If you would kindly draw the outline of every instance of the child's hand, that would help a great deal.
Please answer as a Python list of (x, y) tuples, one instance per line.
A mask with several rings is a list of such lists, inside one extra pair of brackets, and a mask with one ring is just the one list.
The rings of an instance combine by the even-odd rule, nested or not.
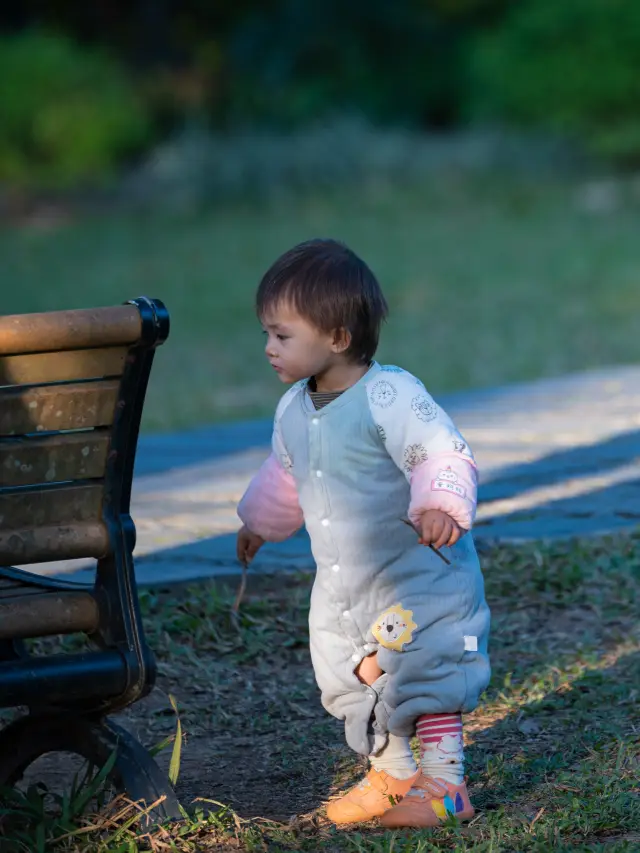
[(434, 510), (426, 510), (420, 517), (419, 523), (417, 525), (420, 538), (420, 544), (431, 545), (438, 549), (446, 545), (450, 547), (454, 545), (460, 539), (464, 532), (450, 516), (442, 511), (433, 509)]
[(251, 531), (250, 531), (244, 524), (237, 534), (237, 556), (239, 561), (244, 565), (248, 565), (253, 559), (255, 555), (266, 540)]

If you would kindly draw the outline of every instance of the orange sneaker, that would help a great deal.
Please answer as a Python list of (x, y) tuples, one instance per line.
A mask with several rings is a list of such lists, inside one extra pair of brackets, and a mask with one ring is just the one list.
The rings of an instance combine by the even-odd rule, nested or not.
[(326, 808), (327, 817), (336, 824), (345, 824), (369, 821), (384, 814), (388, 810), (392, 808), (393, 803), (390, 799), (401, 798), (407, 793), (418, 777), (418, 772), (405, 780), (399, 780), (383, 771), (377, 771), (372, 768), (364, 779), (342, 796), (329, 802)]
[(468, 820), (475, 814), (474, 809), (470, 802), (465, 782), (457, 786), (440, 779), (429, 777), (420, 772), (411, 787), (400, 802), (387, 811), (381, 818), (381, 825), (388, 828), (409, 827), (438, 827), (450, 814), (461, 820)]

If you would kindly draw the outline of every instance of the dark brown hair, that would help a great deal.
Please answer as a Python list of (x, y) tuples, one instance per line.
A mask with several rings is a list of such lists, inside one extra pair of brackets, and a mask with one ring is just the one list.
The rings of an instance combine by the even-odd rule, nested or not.
[(345, 354), (353, 361), (369, 364), (377, 348), (381, 324), (388, 314), (388, 307), (377, 280), (367, 265), (343, 243), (328, 239), (315, 239), (297, 245), (277, 259), (263, 277), (257, 290), (256, 309), (260, 319), (266, 311), (282, 302), (289, 304), (298, 314), (320, 330), (327, 332), (343, 328), (351, 334), (351, 343)]

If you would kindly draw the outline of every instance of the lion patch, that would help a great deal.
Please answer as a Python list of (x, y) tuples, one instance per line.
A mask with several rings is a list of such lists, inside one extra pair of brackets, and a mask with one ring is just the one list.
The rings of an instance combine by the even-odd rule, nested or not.
[(402, 652), (404, 645), (412, 641), (413, 631), (418, 627), (413, 620), (413, 611), (405, 610), (398, 604), (384, 611), (376, 620), (371, 630), (377, 641), (385, 648)]

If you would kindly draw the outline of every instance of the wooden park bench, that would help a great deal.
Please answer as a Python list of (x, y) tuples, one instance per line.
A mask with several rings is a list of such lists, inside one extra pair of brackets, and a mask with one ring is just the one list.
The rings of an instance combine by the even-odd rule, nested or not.
[[(142, 745), (123, 729), (106, 719), (108, 714), (128, 706), (149, 692), (155, 679), (155, 662), (142, 630), (132, 556), (136, 535), (129, 507), (135, 456), (146, 388), (156, 347), (167, 339), (170, 319), (161, 301), (140, 298), (118, 307), (0, 317), (0, 708), (25, 708), (26, 712), (0, 730), (0, 787), (15, 785), (34, 761), (47, 752), (74, 752), (98, 767), (116, 758), (109, 778), (115, 789), (150, 805), (164, 796), (153, 817), (179, 817), (178, 803), (166, 777)], [(15, 566), (92, 557), (96, 562), (95, 582), (90, 585), (44, 577)], [(90, 650), (34, 655), (32, 639), (83, 632), (90, 640)]]

